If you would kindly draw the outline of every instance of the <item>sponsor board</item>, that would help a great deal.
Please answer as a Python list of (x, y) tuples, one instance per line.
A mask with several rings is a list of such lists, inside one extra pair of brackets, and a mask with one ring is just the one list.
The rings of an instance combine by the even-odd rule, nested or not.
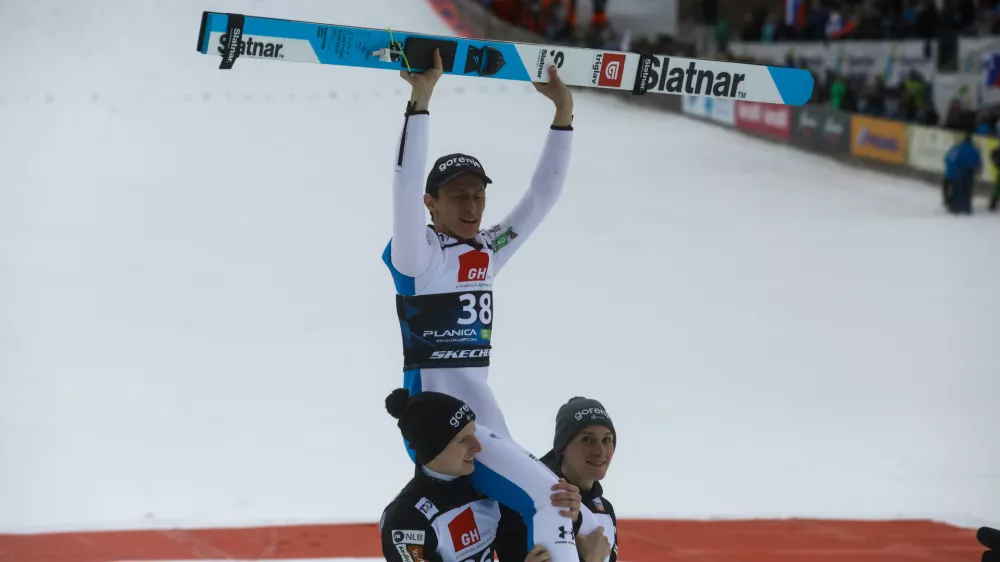
[(696, 96), (684, 96), (682, 104), (682, 111), (687, 114), (707, 119), (730, 126), (735, 126), (735, 101), (727, 99), (720, 99)]
[(942, 173), (945, 169), (945, 154), (961, 139), (961, 135), (955, 132), (940, 128), (910, 125), (909, 129), (908, 152), (907, 162), (912, 167), (919, 170), (936, 173)]
[(994, 183), (996, 180), (998, 172), (990, 157), (990, 153), (1000, 145), (1000, 141), (996, 138), (992, 137), (978, 136), (974, 136), (974, 142), (979, 150), (983, 165), (982, 171), (980, 175), (980, 179), (987, 182)]
[(740, 129), (759, 134), (779, 138), (783, 140), (789, 140), (791, 136), (791, 122), (792, 112), (789, 106), (740, 101), (736, 103), (736, 126)]
[(904, 165), (907, 161), (907, 128), (906, 123), (884, 119), (854, 115), (851, 119), (851, 155), (894, 164)]
[(840, 40), (827, 42), (794, 42), (756, 43), (730, 42), (730, 51), (737, 56), (751, 57), (756, 63), (781, 66), (797, 66), (807, 68), (821, 77), (832, 71), (850, 78), (872, 79), (877, 75), (883, 77), (888, 85), (899, 85), (911, 71), (916, 70), (928, 81), (936, 75), (937, 41), (909, 40), (894, 41), (878, 40)]
[(846, 155), (850, 153), (850, 115), (837, 110), (813, 106), (804, 106), (793, 110), (793, 123), (792, 138), (797, 146), (825, 154), (839, 154)]

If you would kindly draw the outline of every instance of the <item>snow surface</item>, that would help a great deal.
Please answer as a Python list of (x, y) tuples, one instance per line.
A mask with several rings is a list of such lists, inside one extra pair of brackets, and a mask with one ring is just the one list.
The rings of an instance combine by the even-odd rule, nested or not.
[[(379, 259), (390, 232), (392, 158), (409, 90), (395, 73), (243, 60), (227, 73), (194, 49), (201, 9), (438, 33), (451, 33), (424, 2), (383, 0), (200, 2), (37, 0), (0, 6), (0, 254), (0, 532), (375, 520), (413, 471), (382, 399), (401, 382), (401, 354), (390, 274)], [(603, 400), (617, 424), (621, 444), (605, 488), (622, 517), (921, 517), (974, 526), (1000, 522), (1000, 358), (996, 351), (1000, 322), (1000, 218), (983, 214), (967, 219), (942, 215), (937, 191), (925, 184), (849, 167), (673, 115), (640, 109), (604, 96), (577, 92), (575, 161), (562, 201), (497, 282), (493, 386), (518, 441), (539, 454), (548, 450), (557, 406), (578, 393)], [(446, 77), (432, 103), (432, 156), (460, 150), (481, 157), (493, 179), (486, 221), (499, 220), (526, 188), (551, 118), (551, 104), (524, 84)]]

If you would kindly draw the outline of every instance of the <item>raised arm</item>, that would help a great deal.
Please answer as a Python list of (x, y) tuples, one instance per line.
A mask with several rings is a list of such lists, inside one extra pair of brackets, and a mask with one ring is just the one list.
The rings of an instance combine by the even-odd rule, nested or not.
[(420, 74), (401, 73), (401, 77), (412, 85), (411, 98), (407, 105), (403, 128), (396, 151), (395, 170), (393, 185), (393, 234), (391, 248), (391, 264), (403, 275), (416, 277), (425, 272), (431, 262), (433, 249), (430, 242), (423, 199), (429, 136), (429, 104), (433, 89), (443, 70), (440, 55), (435, 53), (435, 67)]
[(555, 103), (555, 114), (528, 190), (503, 221), (491, 229), (495, 254), (494, 267), (497, 273), (525, 241), (538, 227), (560, 196), (568, 173), (573, 141), (573, 101), (572, 94), (559, 78), (554, 66), (549, 68), (550, 80), (547, 84), (534, 83), (536, 89)]

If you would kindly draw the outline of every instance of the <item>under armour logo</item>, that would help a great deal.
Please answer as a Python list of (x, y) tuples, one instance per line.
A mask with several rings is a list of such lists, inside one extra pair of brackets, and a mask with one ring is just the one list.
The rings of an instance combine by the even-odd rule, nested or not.
[(568, 535), (569, 536), (572, 536), (572, 531), (570, 530), (566, 530), (565, 526), (561, 526), (560, 525), (559, 530), (560, 539), (566, 539)]

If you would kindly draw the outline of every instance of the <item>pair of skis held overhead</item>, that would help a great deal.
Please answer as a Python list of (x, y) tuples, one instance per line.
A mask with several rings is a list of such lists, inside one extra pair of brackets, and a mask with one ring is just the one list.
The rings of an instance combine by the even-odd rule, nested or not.
[(445, 74), (482, 78), (544, 83), (548, 81), (547, 67), (555, 65), (563, 82), (569, 86), (629, 91), (636, 95), (653, 94), (682, 95), (796, 106), (805, 105), (813, 95), (814, 79), (808, 70), (784, 67), (582, 48), (442, 36), (214, 12), (203, 12), (197, 50), (204, 55), (222, 56), (221, 69), (231, 69), (238, 57), (420, 73), (433, 66), (434, 49), (440, 50)]

